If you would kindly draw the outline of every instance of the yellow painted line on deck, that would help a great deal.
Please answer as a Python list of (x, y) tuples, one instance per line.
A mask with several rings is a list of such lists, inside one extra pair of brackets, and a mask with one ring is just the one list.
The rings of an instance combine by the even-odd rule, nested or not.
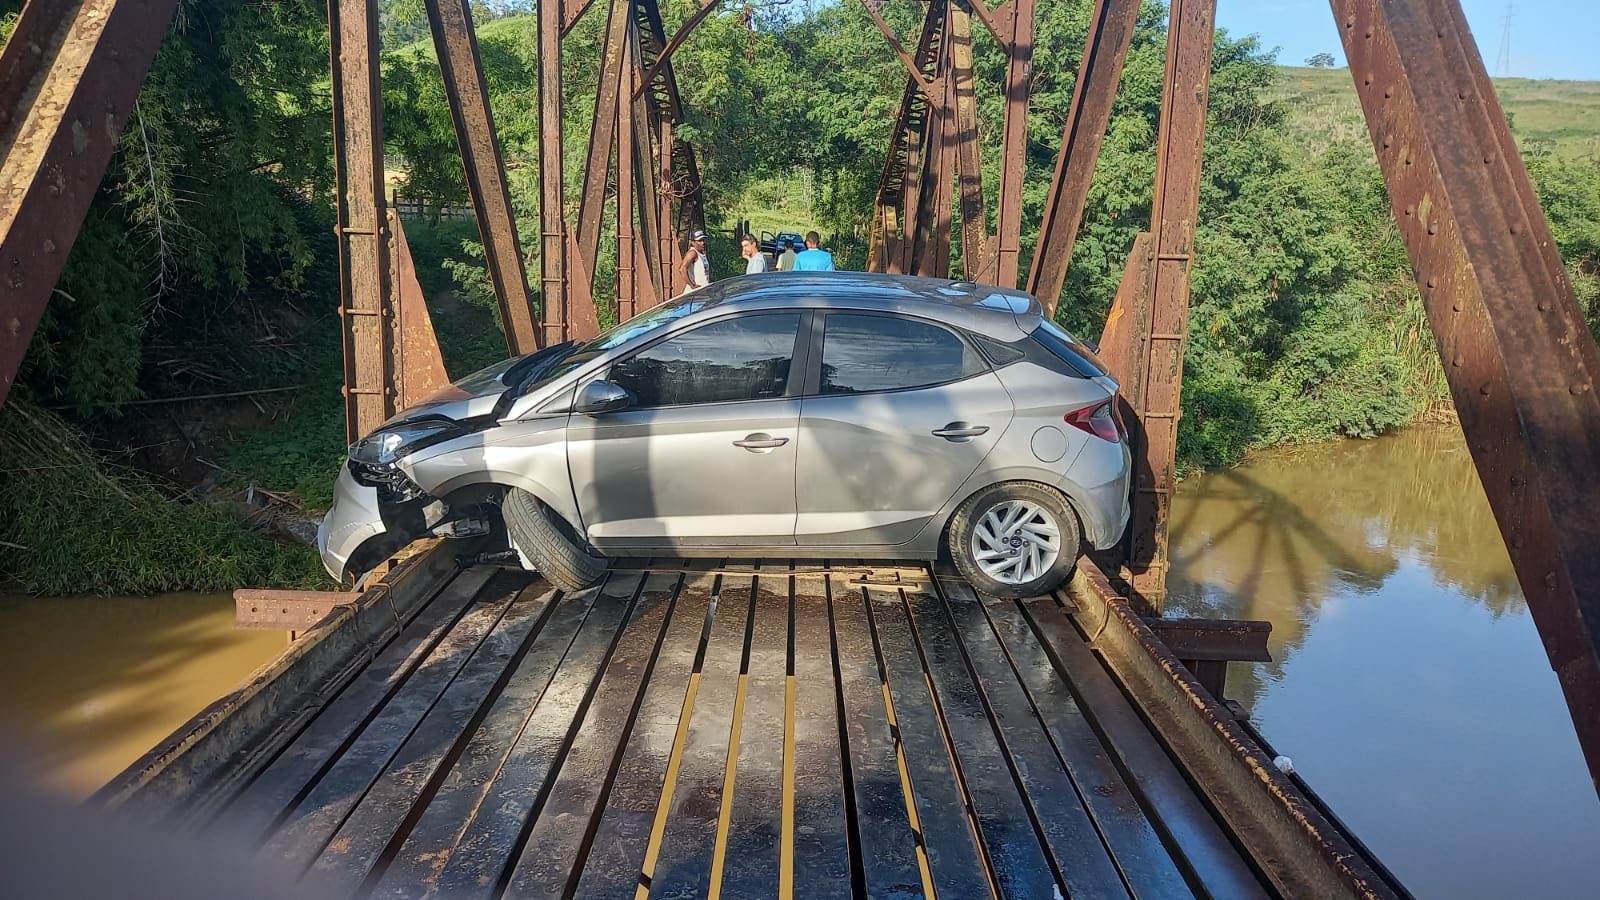
[(736, 772), (743, 714), (746, 698), (748, 675), (740, 674), (738, 681), (732, 728), (730, 734), (717, 835), (707, 900), (720, 900), (721, 890), (734, 796)]
[(635, 895), (635, 900), (648, 900), (649, 894), (648, 886), (657, 862), (667, 823), (671, 801), (679, 774), (690, 722), (700, 680), (700, 673), (696, 672), (691, 675), (661, 792)]

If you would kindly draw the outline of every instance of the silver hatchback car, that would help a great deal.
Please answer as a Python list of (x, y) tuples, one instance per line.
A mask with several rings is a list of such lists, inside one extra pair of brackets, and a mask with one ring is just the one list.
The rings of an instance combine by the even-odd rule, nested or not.
[(1025, 596), (1049, 590), (1067, 579), (1084, 543), (1104, 549), (1118, 540), (1128, 521), (1131, 459), (1116, 410), (1117, 385), (1087, 347), (1043, 317), (1039, 302), (1023, 292), (961, 282), (859, 273), (774, 273), (730, 279), (645, 312), (587, 343), (560, 344), (480, 371), (399, 415), (352, 446), (318, 539), (325, 566), (336, 579), (356, 577), (420, 536), (500, 534), (520, 561), (568, 591), (598, 582), (613, 556), (933, 559), (946, 551), (964, 576), (990, 595)]

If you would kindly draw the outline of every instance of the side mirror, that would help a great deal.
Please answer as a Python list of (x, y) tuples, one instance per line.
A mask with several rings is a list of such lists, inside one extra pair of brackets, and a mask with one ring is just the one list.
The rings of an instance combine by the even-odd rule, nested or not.
[(595, 415), (620, 410), (631, 406), (635, 401), (631, 393), (621, 386), (607, 380), (595, 380), (587, 383), (579, 391), (573, 406), (573, 412), (589, 415)]

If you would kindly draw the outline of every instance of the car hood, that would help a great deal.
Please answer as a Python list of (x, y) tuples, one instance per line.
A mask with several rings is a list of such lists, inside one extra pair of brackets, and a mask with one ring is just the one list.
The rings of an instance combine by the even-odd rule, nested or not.
[(447, 386), (436, 391), (392, 417), (385, 425), (393, 425), (424, 418), (445, 418), (460, 421), (491, 415), (507, 389), (504, 377), (507, 371), (528, 357), (517, 357), (499, 362), (466, 376)]

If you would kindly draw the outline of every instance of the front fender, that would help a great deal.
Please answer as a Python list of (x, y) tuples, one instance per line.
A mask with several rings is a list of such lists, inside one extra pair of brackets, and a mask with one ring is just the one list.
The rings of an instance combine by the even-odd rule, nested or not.
[(400, 465), (418, 486), (434, 497), (446, 497), (464, 488), (481, 485), (511, 486), (529, 492), (576, 527), (581, 522), (567, 464), (566, 416), (510, 422), (425, 449), (405, 458)]

